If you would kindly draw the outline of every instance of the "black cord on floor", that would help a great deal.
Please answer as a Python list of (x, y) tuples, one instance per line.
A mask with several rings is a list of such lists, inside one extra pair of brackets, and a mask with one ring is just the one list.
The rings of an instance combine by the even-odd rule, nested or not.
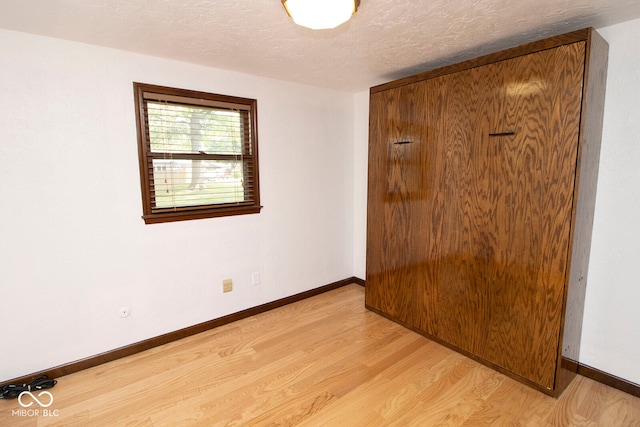
[(0, 390), (0, 398), (5, 399), (14, 399), (18, 397), (22, 392), (49, 389), (56, 385), (57, 381), (53, 379), (49, 379), (47, 375), (43, 375), (26, 384), (19, 385), (17, 384), (10, 384), (3, 386)]

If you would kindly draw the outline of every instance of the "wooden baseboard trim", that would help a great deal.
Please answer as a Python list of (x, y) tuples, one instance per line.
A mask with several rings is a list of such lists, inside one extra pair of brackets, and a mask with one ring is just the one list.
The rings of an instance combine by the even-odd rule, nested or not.
[(578, 363), (578, 374), (627, 393), (640, 398), (640, 385), (615, 376), (583, 364)]
[(357, 284), (364, 287), (364, 280), (356, 277), (352, 277), (284, 298), (254, 307), (235, 313), (155, 337), (80, 360), (48, 369), (25, 376), (19, 377), (7, 382), (3, 382), (0, 386), (7, 384), (25, 384), (42, 375), (46, 375), (50, 378), (57, 378), (122, 358), (171, 342), (175, 341), (239, 320), (296, 302), (351, 284)]
[(355, 277), (351, 277), (353, 278), (350, 278), (351, 282), (350, 283), (358, 284), (359, 285), (363, 287), (365, 287), (365, 280), (360, 278)]

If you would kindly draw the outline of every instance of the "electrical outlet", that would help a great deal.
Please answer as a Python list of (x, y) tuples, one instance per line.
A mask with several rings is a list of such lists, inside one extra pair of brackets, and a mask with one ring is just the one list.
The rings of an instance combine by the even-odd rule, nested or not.
[(252, 285), (258, 285), (261, 283), (260, 274), (259, 272), (253, 272), (252, 275), (251, 279), (252, 281)]
[(226, 279), (222, 281), (223, 287), (223, 293), (230, 292), (233, 290), (233, 286), (232, 279)]

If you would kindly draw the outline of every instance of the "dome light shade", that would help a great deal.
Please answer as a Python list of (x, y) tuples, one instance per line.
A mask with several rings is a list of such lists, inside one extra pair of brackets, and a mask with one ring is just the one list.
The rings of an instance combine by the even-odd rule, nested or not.
[(334, 28), (350, 19), (359, 6), (360, 0), (281, 0), (287, 12), (296, 24), (313, 29), (327, 29)]

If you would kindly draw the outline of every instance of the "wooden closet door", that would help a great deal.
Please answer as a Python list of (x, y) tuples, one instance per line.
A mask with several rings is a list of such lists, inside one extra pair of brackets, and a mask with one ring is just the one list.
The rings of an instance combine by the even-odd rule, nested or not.
[[(427, 223), (424, 213), (429, 212), (429, 204), (440, 197), (437, 186), (433, 182), (434, 170), (429, 166), (437, 155), (433, 150), (438, 148), (431, 139), (433, 125), (426, 124), (439, 122), (438, 95), (442, 89), (437, 89), (434, 82), (426, 81), (372, 95), (370, 107), (370, 125), (367, 254), (367, 281), (366, 304), (409, 325), (431, 334), (435, 333), (434, 290), (432, 271), (428, 267), (433, 247), (429, 245)], [(442, 215), (442, 210), (438, 207), (432, 215)]]
[(496, 98), (502, 96), (503, 102), (496, 102), (492, 132), (514, 129), (515, 135), (490, 138), (488, 153), (495, 153), (491, 167), (494, 184), (503, 190), (496, 202), (495, 230), (497, 245), (503, 249), (496, 256), (495, 280), (492, 286), (491, 313), (484, 356), (498, 365), (550, 389), (554, 388), (556, 369), (559, 363), (566, 285), (568, 277), (573, 200), (576, 176), (585, 54), (585, 42), (580, 42), (495, 64), (492, 68), (502, 87), (497, 89)]
[(448, 265), (443, 270), (455, 272), (440, 282), (438, 332), (442, 338), (518, 375), (550, 389), (554, 386), (562, 323), (571, 230), (572, 201), (575, 180), (584, 60), (584, 43), (575, 43), (451, 75), (457, 94), (448, 99), (446, 111), (448, 159), (451, 178), (448, 190), (451, 200), (447, 213), (450, 256), (442, 260)]
[(485, 342), (490, 300), (490, 279), (486, 275), (491, 269), (488, 264), (493, 261), (496, 244), (486, 228), (493, 220), (495, 191), (486, 184), (490, 179), (483, 167), (484, 160), (478, 158), (478, 145), (488, 131), (488, 117), (485, 110), (486, 85), (485, 74), (478, 68), (447, 75), (442, 78), (446, 93), (441, 105), (443, 119), (437, 143), (442, 147), (438, 179), (443, 201), (443, 208), (441, 232), (428, 237), (440, 245), (440, 257), (437, 263), (437, 337), (461, 349), (475, 354), (479, 353)]

